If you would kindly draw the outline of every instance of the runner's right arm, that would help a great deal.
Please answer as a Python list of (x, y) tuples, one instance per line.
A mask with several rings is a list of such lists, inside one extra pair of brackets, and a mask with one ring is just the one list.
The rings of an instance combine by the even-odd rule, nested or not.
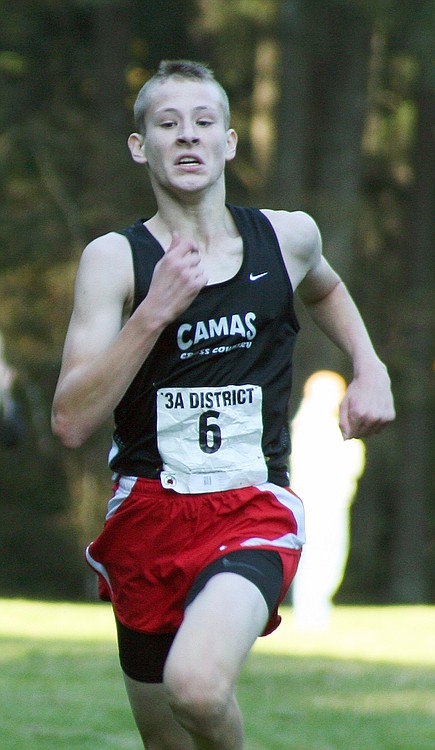
[(199, 255), (195, 248), (174, 235), (169, 249), (156, 266), (147, 297), (124, 323), (132, 298), (134, 282), (131, 255), (127, 240), (121, 235), (112, 233), (91, 242), (83, 253), (76, 280), (74, 307), (65, 343), (60, 374), (53, 402), (52, 419), (53, 431), (67, 447), (79, 447), (102, 424), (108, 419), (154, 346), (164, 328), (187, 308), (206, 282)]

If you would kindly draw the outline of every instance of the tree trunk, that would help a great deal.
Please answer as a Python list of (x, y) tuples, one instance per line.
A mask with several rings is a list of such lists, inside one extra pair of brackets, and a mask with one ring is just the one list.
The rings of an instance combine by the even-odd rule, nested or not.
[(323, 33), (320, 40), (321, 47), (314, 78), (313, 100), (316, 138), (315, 143), (317, 147), (312, 149), (311, 160), (312, 187), (315, 193), (316, 211), (323, 233), (325, 254), (345, 281), (351, 281), (354, 262), (356, 222), (360, 198), (361, 176), (361, 142), (367, 106), (367, 89), (368, 63), (370, 52), (370, 26), (366, 19), (345, 7), (330, 9), (322, 7), (323, 19), (319, 25)]
[(129, 131), (133, 129), (129, 124), (131, 119), (125, 105), (127, 91), (126, 78), (126, 70), (129, 57), (130, 25), (133, 14), (132, 0), (114, 0), (110, 3), (96, 4), (94, 11), (94, 32), (96, 61), (95, 102), (95, 128), (91, 134), (93, 151), (92, 177), (95, 182), (93, 189), (100, 199), (94, 208), (94, 217), (93, 226), (95, 233), (103, 233), (112, 228), (126, 216), (131, 198), (124, 180), (129, 159), (126, 142)]
[(433, 303), (431, 283), (431, 270), (433, 266), (434, 213), (435, 201), (433, 176), (435, 172), (433, 140), (433, 125), (435, 111), (433, 93), (422, 87), (418, 97), (419, 120), (415, 153), (415, 184), (409, 212), (408, 266), (405, 271), (406, 296), (408, 303), (403, 319), (406, 329), (404, 333), (411, 376), (401, 392), (402, 421), (401, 460), (402, 470), (395, 510), (395, 532), (393, 543), (391, 582), (391, 599), (403, 603), (421, 603), (427, 601), (429, 588), (428, 575), (428, 524), (430, 487), (429, 480), (433, 463), (431, 452), (433, 441), (433, 405), (431, 397), (432, 373), (431, 351), (432, 345)]
[[(354, 244), (361, 173), (361, 143), (367, 97), (367, 74), (370, 49), (370, 27), (367, 20), (341, 6), (326, 6), (323, 2), (302, 3), (289, 0), (282, 3), (278, 37), (281, 42), (281, 87), (276, 164), (273, 185), (274, 198), (269, 203), (279, 208), (308, 210), (318, 222), (323, 237), (325, 256), (351, 286), (354, 256)], [(325, 338), (299, 308), (299, 313), (305, 331), (298, 349), (301, 365), (295, 376), (295, 390), (300, 392), (302, 382), (310, 373), (321, 368), (338, 369), (348, 375), (348, 366), (339, 350)]]
[(312, 8), (306, 3), (296, 0), (283, 0), (278, 19), (277, 36), (281, 46), (281, 62), (280, 93), (275, 167), (270, 192), (270, 205), (281, 209), (294, 210), (301, 209), (306, 201), (305, 192), (310, 125), (311, 74), (313, 51), (313, 37)]

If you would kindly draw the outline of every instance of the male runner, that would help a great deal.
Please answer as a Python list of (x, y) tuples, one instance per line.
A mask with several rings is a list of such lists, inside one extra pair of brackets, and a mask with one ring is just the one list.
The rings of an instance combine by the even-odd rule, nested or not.
[(387, 370), (378, 358), (359, 314), (342, 281), (322, 255), (319, 229), (306, 213), (242, 208), (226, 205), (224, 165), (236, 155), (237, 135), (230, 125), (227, 95), (207, 67), (187, 61), (163, 62), (157, 74), (140, 90), (135, 107), (137, 131), (128, 138), (133, 161), (146, 167), (158, 207), (152, 217), (93, 240), (84, 251), (78, 271), (74, 306), (53, 406), (53, 428), (67, 447), (79, 446), (115, 411), (115, 432), (109, 459), (116, 481), (103, 532), (87, 549), (87, 559), (99, 575), (101, 595), (112, 600), (117, 624), (120, 659), (132, 709), (145, 746), (150, 750), (242, 750), (244, 730), (234, 691), (239, 672), (255, 639), (278, 625), (277, 609), (294, 577), (304, 538), (303, 504), (288, 487), (287, 461), (289, 450), (287, 406), (291, 387), (292, 354), (298, 327), (292, 299), (295, 289), (319, 327), (352, 359), (353, 378), (342, 401), (340, 422), (344, 438), (365, 437), (380, 430), (395, 417)]

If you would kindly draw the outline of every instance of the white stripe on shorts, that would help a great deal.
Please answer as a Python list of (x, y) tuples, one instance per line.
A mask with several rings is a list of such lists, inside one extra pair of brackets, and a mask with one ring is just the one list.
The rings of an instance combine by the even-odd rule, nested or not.
[(302, 502), (297, 496), (287, 489), (269, 482), (256, 486), (261, 491), (271, 492), (281, 504), (288, 508), (295, 520), (296, 524), (296, 533), (289, 533), (272, 540), (258, 537), (250, 538), (241, 543), (241, 546), (255, 546), (267, 544), (276, 547), (283, 547), (289, 549), (301, 549), (305, 541), (305, 516)]
[(87, 546), (85, 553), (86, 559), (90, 566), (99, 574), (105, 579), (109, 587), (110, 591), (112, 591), (112, 589), (108, 573), (105, 567), (100, 563), (93, 558), (90, 552), (90, 545)]
[(119, 484), (115, 493), (109, 501), (108, 504), (108, 510), (106, 516), (106, 520), (113, 516), (125, 500), (131, 493), (137, 481), (137, 477), (133, 476), (121, 476), (119, 480)]

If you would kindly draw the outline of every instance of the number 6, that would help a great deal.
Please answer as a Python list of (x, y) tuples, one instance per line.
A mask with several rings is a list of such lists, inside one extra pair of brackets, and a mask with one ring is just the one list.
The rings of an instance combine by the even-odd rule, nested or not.
[(220, 427), (215, 423), (209, 423), (208, 419), (217, 419), (220, 415), (220, 413), (216, 411), (210, 410), (203, 413), (199, 418), (199, 444), (201, 449), (204, 453), (211, 454), (219, 450), (222, 440)]

